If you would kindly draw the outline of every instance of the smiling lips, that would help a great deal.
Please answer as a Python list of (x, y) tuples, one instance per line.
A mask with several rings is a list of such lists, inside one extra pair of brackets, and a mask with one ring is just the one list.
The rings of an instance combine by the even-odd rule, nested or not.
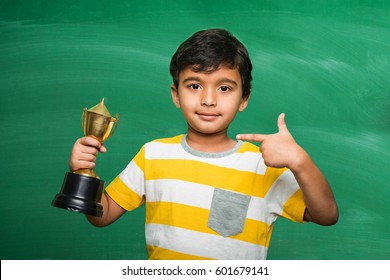
[(196, 115), (198, 115), (200, 119), (201, 119), (205, 121), (212, 121), (219, 117), (220, 115), (216, 113), (206, 112), (197, 112)]

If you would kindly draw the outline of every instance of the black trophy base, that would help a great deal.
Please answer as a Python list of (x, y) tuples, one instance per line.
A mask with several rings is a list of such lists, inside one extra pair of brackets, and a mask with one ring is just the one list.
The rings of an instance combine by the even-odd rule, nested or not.
[(56, 195), (52, 202), (51, 206), (57, 207), (76, 212), (80, 212), (89, 215), (100, 217), (102, 217), (103, 213), (103, 208), (101, 204), (101, 199), (103, 191), (104, 185), (104, 181), (96, 178), (69, 172), (67, 172), (65, 176), (61, 191), (60, 193)]

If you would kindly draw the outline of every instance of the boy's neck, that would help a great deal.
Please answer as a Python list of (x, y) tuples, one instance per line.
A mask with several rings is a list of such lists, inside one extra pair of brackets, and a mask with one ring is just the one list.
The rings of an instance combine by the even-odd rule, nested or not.
[(198, 133), (188, 130), (187, 134), (186, 139), (187, 144), (193, 149), (202, 152), (214, 153), (218, 153), (227, 151), (231, 149), (236, 145), (236, 141), (228, 137), (226, 131), (220, 133), (210, 134), (202, 134)]

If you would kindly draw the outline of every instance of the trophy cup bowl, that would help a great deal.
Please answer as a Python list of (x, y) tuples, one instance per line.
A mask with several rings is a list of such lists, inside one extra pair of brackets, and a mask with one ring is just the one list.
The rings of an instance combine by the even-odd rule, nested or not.
[[(60, 193), (56, 195), (52, 202), (52, 206), (99, 217), (103, 216), (103, 208), (101, 204), (101, 198), (103, 193), (104, 183), (94, 171), (93, 169), (81, 169), (71, 172), (66, 172), (62, 187)], [(117, 113), (115, 118), (112, 117), (104, 104), (104, 97), (103, 100), (97, 105), (89, 109), (84, 108), (82, 113), (81, 124), (84, 136), (90, 136), (102, 143), (113, 135), (119, 122), (119, 116)]]

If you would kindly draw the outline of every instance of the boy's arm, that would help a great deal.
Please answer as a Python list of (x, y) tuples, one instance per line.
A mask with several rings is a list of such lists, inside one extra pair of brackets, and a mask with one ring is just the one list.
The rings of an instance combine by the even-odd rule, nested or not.
[(284, 118), (284, 114), (281, 114), (278, 119), (278, 124), (279, 132), (271, 135), (257, 134), (243, 134), (237, 135), (237, 139), (250, 141), (261, 142), (261, 149), (265, 164), (271, 167), (280, 168), (287, 167), (292, 171), (303, 193), (307, 209), (305, 210), (304, 220), (311, 221), (323, 225), (332, 225), (336, 223), (338, 219), (338, 208), (331, 189), (326, 179), (320, 170), (314, 163), (304, 149), (297, 144), (287, 128)]
[[(69, 167), (71, 171), (87, 168), (91, 168), (95, 167), (95, 163), (98, 152), (106, 152), (106, 148), (98, 141), (91, 137), (84, 137), (77, 140), (73, 146), (69, 162)], [(86, 216), (90, 223), (96, 226), (101, 227), (108, 225), (117, 220), (120, 216), (124, 214), (126, 210), (121, 207), (116, 203), (105, 193), (102, 196), (101, 203), (103, 207), (103, 217)]]
[(101, 217), (92, 216), (86, 215), (87, 218), (90, 223), (97, 227), (103, 227), (108, 225), (114, 222), (115, 221), (127, 211), (121, 207), (105, 193), (102, 196), (102, 198), (101, 203), (103, 207), (103, 216)]

